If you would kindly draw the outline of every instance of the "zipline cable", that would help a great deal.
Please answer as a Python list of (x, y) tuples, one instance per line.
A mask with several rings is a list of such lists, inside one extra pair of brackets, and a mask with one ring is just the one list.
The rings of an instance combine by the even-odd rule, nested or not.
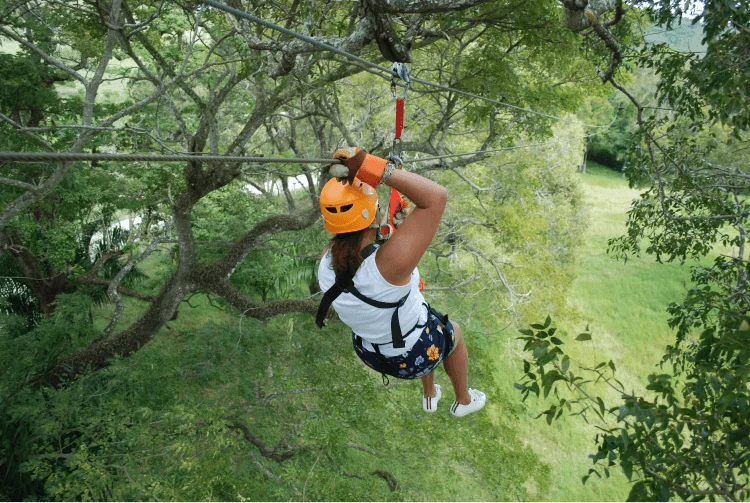
[(547, 142), (531, 144), (510, 146), (494, 149), (482, 150), (466, 153), (448, 154), (436, 156), (432, 156), (421, 158), (410, 159), (404, 162), (412, 163), (451, 158), (473, 156), (473, 155), (513, 150), (545, 146), (562, 143), (569, 141), (588, 138), (595, 135), (586, 135), (583, 136)]
[[(0, 152), (0, 160), (20, 162), (81, 161), (139, 161), (172, 162), (210, 161), (227, 162), (302, 164), (341, 164), (340, 160), (323, 158), (286, 158), (255, 156), (234, 156), (195, 154), (122, 154), (100, 153), (37, 152)], [(306, 36), (213, 0), (203, 0), (203, 2), (219, 9), (301, 40), (343, 56), (349, 59), (392, 76), (391, 70), (313, 38)], [(541, 112), (521, 107), (421, 79), (412, 77), (411, 81), (442, 90), (459, 94), (536, 115), (564, 122), (595, 128), (605, 129), (611, 126), (618, 114), (607, 125), (593, 125), (565, 119)], [(456, 157), (463, 157), (486, 153), (537, 147), (563, 142), (568, 140), (558, 140), (550, 142), (515, 146), (457, 154), (450, 154), (413, 159), (407, 162), (414, 163)], [(599, 133), (569, 139), (588, 138)]]
[[(0, 161), (28, 162), (77, 161), (103, 161), (126, 162), (148, 161), (159, 162), (188, 162), (197, 161), (242, 162), (264, 164), (268, 163), (291, 164), (341, 164), (341, 160), (329, 158), (283, 158), (279, 157), (206, 155), (198, 154), (171, 154), (167, 155), (151, 154), (82, 153), (58, 152), (22, 152), (0, 151)], [(416, 163), (455, 157), (466, 157), (475, 155), (528, 148), (540, 147), (588, 138), (600, 134), (598, 133), (540, 143), (511, 146), (463, 153), (449, 154), (410, 159), (406, 163)], [(321, 170), (326, 168), (321, 166)]]
[(232, 162), (278, 163), (297, 164), (338, 164), (342, 162), (336, 159), (316, 158), (303, 159), (297, 158), (285, 158), (256, 156), (252, 157), (194, 154), (172, 154), (168, 155), (150, 154), (129, 154), (95, 153), (45, 152), (0, 152), (0, 160), (22, 162), (74, 161), (142, 161), (175, 162), (209, 161)]
[[(255, 23), (260, 24), (276, 31), (345, 57), (351, 60), (378, 70), (392, 76), (391, 70), (331, 45), (299, 33), (235, 8), (214, 0), (201, 0), (205, 3), (218, 9)], [(466, 91), (461, 90), (415, 77), (411, 77), (411, 81), (427, 86), (462, 95), (523, 112), (571, 124), (594, 128), (605, 128), (609, 125), (594, 125), (558, 117), (553, 115), (514, 105)]]

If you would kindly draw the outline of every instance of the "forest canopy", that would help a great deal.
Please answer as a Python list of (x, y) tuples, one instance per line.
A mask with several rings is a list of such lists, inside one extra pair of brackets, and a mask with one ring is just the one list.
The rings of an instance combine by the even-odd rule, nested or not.
[[(292, 401), (306, 386), (301, 376), (328, 376), (327, 365), (347, 368), (335, 343), (311, 328), (320, 297), (315, 274), (318, 255), (329, 238), (321, 224), (318, 195), (330, 175), (328, 165), (315, 162), (270, 163), (263, 158), (326, 159), (340, 146), (358, 146), (384, 158), (392, 149), (394, 114), (391, 75), (342, 56), (341, 50), (383, 67), (405, 61), (415, 80), (408, 90), (403, 142), (405, 166), (446, 186), (450, 201), (437, 235), (420, 265), (430, 299), (451, 305), (480, 348), (497, 350), (498, 339), (480, 334), (501, 332), (511, 342), (518, 327), (564, 311), (588, 217), (577, 175), (586, 150), (608, 157), (642, 193), (632, 206), (625, 235), (609, 243), (614, 256), (625, 259), (645, 252), (664, 262), (709, 256), (718, 245), (731, 248), (711, 265), (694, 267), (692, 289), (669, 309), (676, 338), (663, 360), (675, 373), (649, 389), (664, 399), (621, 394), (631, 411), (600, 440), (598, 460), (618, 464), (635, 483), (632, 498), (747, 497), (747, 348), (740, 341), (747, 336), (746, 182), (748, 12), (744, 4), (706, 2), (703, 11), (690, 11), (691, 2), (431, 0), (368, 0), (360, 2), (232, 0), (226, 10), (199, 1), (0, 1), (0, 276), (2, 380), (0, 384), (3, 499), (304, 499), (310, 474), (323, 455), (335, 473), (314, 497), (385, 499), (340, 463), (379, 447), (345, 431), (363, 418), (342, 406), (333, 413), (339, 424), (324, 420), (320, 403), (359, 394), (383, 402), (377, 390), (354, 391), (331, 378), (315, 405)], [(577, 381), (559, 369), (567, 357), (548, 344), (550, 319), (526, 335), (538, 373), (525, 361), (523, 394)], [(474, 439), (465, 442), (485, 459), (475, 479), (491, 484), (485, 497), (538, 496), (530, 485), (549, 486), (548, 474), (531, 484), (527, 475), (505, 480), (491, 469), (492, 449)], [(192, 155), (195, 160), (3, 160), (2, 153)], [(702, 29), (704, 50), (675, 49), (645, 35), (654, 26), (670, 29), (682, 20)], [(706, 423), (710, 464), (668, 435), (652, 444), (653, 415), (656, 409), (660, 433)], [(516, 440), (496, 455), (515, 462), (518, 473), (543, 466)], [(496, 382), (490, 360), (480, 360), (478, 373), (502, 396), (513, 384)], [(397, 490), (392, 468), (380, 467), (370, 474)], [(463, 497), (419, 487), (408, 498)], [(190, 378), (183, 385), (153, 371), (155, 365)], [(274, 374), (291, 387), (271, 392), (262, 387)], [(486, 419), (484, 434), (500, 443), (502, 434)], [(269, 22), (282, 30), (231, 13), (232, 8)], [(277, 428), (262, 429), (286, 413), (288, 421)], [(210, 370), (248, 366), (247, 374)], [(290, 345), (272, 350), (277, 337), (289, 338)], [(646, 440), (629, 444), (634, 427)], [(261, 408), (284, 395), (278, 410)], [(233, 453), (214, 465), (223, 448)], [(184, 469), (201, 475), (187, 482)]]

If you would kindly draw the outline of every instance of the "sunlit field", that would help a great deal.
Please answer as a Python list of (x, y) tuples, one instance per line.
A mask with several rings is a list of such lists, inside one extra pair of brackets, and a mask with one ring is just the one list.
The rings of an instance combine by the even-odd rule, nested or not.
[[(683, 296), (689, 281), (689, 264), (657, 264), (652, 257), (631, 258), (625, 263), (614, 260), (607, 252), (607, 241), (625, 232), (626, 211), (637, 194), (617, 172), (590, 162), (587, 174), (579, 175), (589, 212), (589, 225), (579, 253), (577, 275), (569, 294), (568, 303), (572, 310), (566, 317), (556, 320), (558, 328), (568, 334), (566, 351), (572, 358), (588, 363), (612, 360), (616, 363), (618, 378), (629, 388), (642, 392), (648, 374), (656, 371), (665, 346), (673, 341), (673, 334), (667, 325), (667, 305)], [(580, 479), (593, 464), (587, 456), (595, 450), (593, 438), (597, 430), (585, 423), (581, 417), (563, 418), (548, 428), (544, 418), (532, 419), (544, 408), (542, 402), (529, 399), (527, 412), (519, 418), (519, 434), (549, 466), (553, 482), (547, 494), (539, 495), (540, 499), (565, 501), (606, 500), (625, 500), (630, 487), (619, 469), (613, 470), (611, 480), (603, 482), (593, 476), (584, 487)], [(593, 335), (591, 342), (575, 342), (573, 336), (585, 330), (587, 323)], [(602, 388), (601, 394), (611, 400), (618, 398)], [(522, 373), (519, 366), (516, 371), (517, 379)]]

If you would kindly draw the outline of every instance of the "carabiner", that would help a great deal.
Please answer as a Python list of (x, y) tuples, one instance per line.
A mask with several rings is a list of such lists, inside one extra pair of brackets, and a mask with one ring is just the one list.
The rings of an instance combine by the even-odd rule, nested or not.
[(409, 87), (411, 82), (410, 77), (410, 73), (406, 64), (398, 62), (393, 62), (391, 69), (392, 74), (391, 83), (391, 89), (394, 99), (396, 98), (396, 78), (399, 78), (404, 81), (405, 87), (403, 97), (404, 101), (406, 99)]

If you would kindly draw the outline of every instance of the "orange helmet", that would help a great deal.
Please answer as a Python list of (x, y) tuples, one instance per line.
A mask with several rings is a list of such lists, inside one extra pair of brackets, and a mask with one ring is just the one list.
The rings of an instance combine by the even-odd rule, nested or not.
[(323, 188), (320, 195), (320, 204), (325, 224), (325, 228), (329, 233), (338, 234), (358, 231), (367, 228), (374, 221), (377, 211), (378, 196), (374, 189), (355, 177), (353, 184), (343, 184), (335, 179), (329, 180)]

